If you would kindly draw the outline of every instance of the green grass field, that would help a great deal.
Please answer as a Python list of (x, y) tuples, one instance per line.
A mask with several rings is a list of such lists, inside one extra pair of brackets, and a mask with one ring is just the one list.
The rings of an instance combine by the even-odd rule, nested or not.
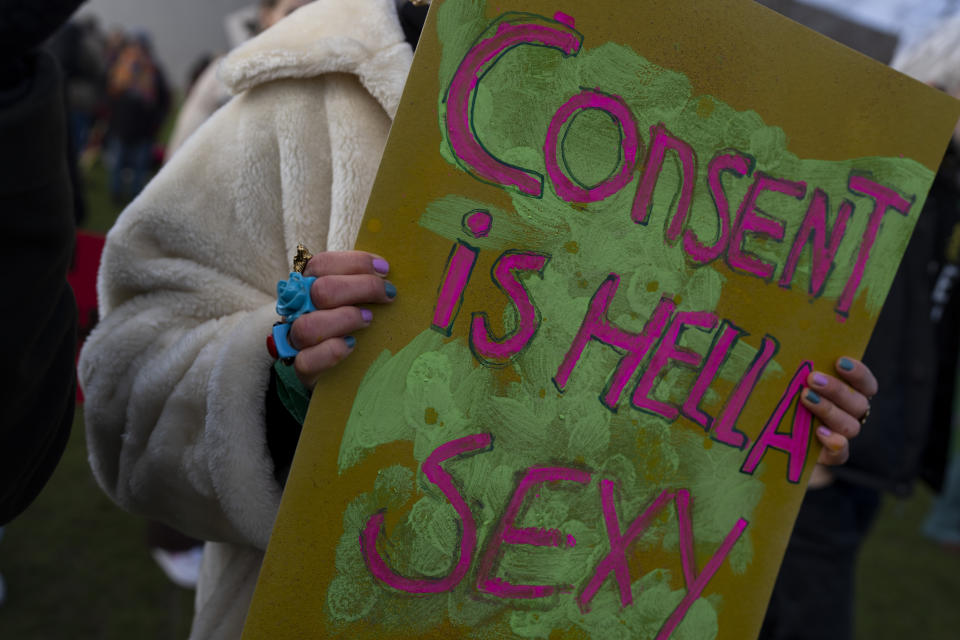
[[(116, 508), (96, 486), (88, 466), (82, 420), (78, 412), (66, 453), (51, 481), (34, 505), (8, 527), (0, 546), (0, 570), (8, 584), (7, 604), (0, 608), (0, 640), (43, 640), (186, 639), (192, 612), (193, 593), (170, 584), (150, 557), (144, 540), (145, 522)], [(900, 639), (953, 640), (960, 636), (960, 554), (951, 554), (923, 538), (918, 531), (933, 497), (921, 487), (909, 501), (887, 500), (860, 560), (857, 640), (889, 640)], [(118, 212), (107, 196), (104, 170), (97, 165), (86, 177), (90, 213), (85, 228), (101, 232), (108, 230)]]
[(78, 412), (68, 448), (51, 481), (36, 502), (23, 515), (8, 526), (0, 547), (0, 570), (7, 581), (7, 603), (0, 608), (0, 638), (28, 640), (81, 639), (186, 639), (193, 610), (193, 592), (177, 587), (167, 580), (150, 556), (144, 538), (145, 522), (118, 509), (97, 486), (88, 467), (82, 420)]

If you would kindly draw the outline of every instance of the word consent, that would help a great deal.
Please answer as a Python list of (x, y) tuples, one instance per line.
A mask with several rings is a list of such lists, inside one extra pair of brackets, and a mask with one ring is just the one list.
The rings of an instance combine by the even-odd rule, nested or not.
[[(580, 610), (586, 613), (601, 586), (611, 577), (619, 592), (621, 606), (626, 607), (633, 603), (630, 569), (627, 556), (630, 545), (641, 537), (658, 515), (672, 504), (676, 510), (679, 533), (679, 552), (687, 593), (662, 625), (657, 640), (668, 638), (704, 590), (748, 525), (747, 521), (740, 517), (701, 571), (697, 568), (691, 511), (691, 495), (686, 489), (664, 490), (624, 528), (616, 505), (613, 481), (604, 478), (599, 481), (599, 498), (610, 549), (592, 570), (585, 585), (575, 597)], [(360, 545), (367, 565), (375, 578), (397, 590), (415, 594), (436, 594), (453, 590), (469, 572), (478, 543), (476, 522), (466, 500), (457, 489), (451, 476), (440, 464), (458, 456), (492, 450), (493, 440), (491, 434), (482, 433), (464, 437), (441, 445), (427, 457), (422, 466), (425, 477), (443, 493), (459, 517), (462, 532), (459, 554), (450, 573), (443, 578), (409, 578), (396, 573), (377, 549), (377, 540), (383, 534), (385, 514), (381, 511), (372, 515), (360, 535)], [(503, 545), (526, 545), (542, 547), (571, 548), (578, 544), (575, 538), (556, 529), (516, 526), (524, 503), (531, 492), (541, 484), (567, 482), (586, 486), (592, 482), (591, 473), (578, 469), (559, 467), (533, 467), (526, 470), (496, 528), (479, 558), (476, 586), (477, 591), (499, 598), (531, 599), (544, 598), (559, 593), (574, 593), (574, 585), (514, 584), (496, 575)]]
[[(771, 281), (778, 266), (744, 249), (747, 237), (780, 244), (785, 240), (785, 223), (767, 215), (757, 205), (762, 193), (777, 193), (800, 201), (806, 197), (809, 186), (804, 182), (775, 177), (755, 170), (753, 157), (735, 150), (723, 150), (712, 157), (707, 168), (707, 185), (713, 201), (719, 231), (715, 240), (706, 242), (685, 225), (691, 207), (698, 167), (697, 153), (689, 143), (671, 133), (662, 123), (650, 127), (650, 140), (646, 152), (634, 115), (621, 97), (588, 88), (571, 97), (555, 113), (547, 129), (543, 151), (546, 172), (558, 197), (569, 203), (591, 203), (610, 197), (633, 182), (640, 159), (645, 156), (630, 215), (635, 224), (647, 225), (652, 212), (653, 194), (669, 151), (679, 160), (681, 184), (675, 211), (666, 226), (665, 239), (672, 245), (680, 240), (687, 259), (702, 266), (722, 256), (731, 270)], [(460, 167), (479, 180), (537, 198), (543, 196), (544, 176), (536, 171), (507, 164), (490, 153), (477, 136), (473, 111), (479, 82), (510, 49), (523, 45), (552, 48), (569, 57), (579, 54), (583, 36), (574, 30), (574, 18), (558, 12), (552, 20), (528, 14), (506, 14), (498, 19), (465, 56), (452, 79), (445, 98), (447, 139)], [(563, 168), (562, 134), (578, 114), (589, 109), (605, 112), (620, 128), (619, 170), (589, 189), (575, 182)], [(828, 228), (828, 197), (824, 190), (814, 187), (807, 212), (787, 254), (778, 286), (790, 288), (799, 258), (807, 245), (811, 246), (812, 266), (808, 291), (818, 297), (834, 272), (832, 266), (855, 206), (847, 199), (840, 204), (833, 226)], [(841, 318), (848, 316), (884, 216), (891, 210), (906, 217), (913, 203), (892, 189), (853, 172), (848, 179), (849, 192), (874, 199), (874, 207), (859, 243), (855, 262), (834, 309)], [(734, 215), (722, 182), (725, 174), (752, 180)]]

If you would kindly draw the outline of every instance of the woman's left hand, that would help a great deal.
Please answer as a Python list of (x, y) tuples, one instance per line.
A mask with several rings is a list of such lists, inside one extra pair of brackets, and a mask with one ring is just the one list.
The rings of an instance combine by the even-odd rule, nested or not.
[(849, 456), (849, 440), (857, 436), (870, 411), (870, 399), (877, 393), (878, 387), (876, 379), (868, 367), (853, 358), (841, 357), (835, 363), (836, 377), (816, 370), (807, 377), (807, 388), (802, 395), (802, 403), (817, 419), (816, 436), (824, 446), (817, 462), (824, 465), (837, 465), (845, 463)]

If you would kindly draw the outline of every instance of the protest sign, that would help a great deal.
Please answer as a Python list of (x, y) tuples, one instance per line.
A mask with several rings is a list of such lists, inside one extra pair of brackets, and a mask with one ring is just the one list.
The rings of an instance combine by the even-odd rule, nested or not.
[(750, 638), (757, 633), (818, 446), (812, 416), (796, 401), (810, 370), (831, 370), (837, 356), (862, 354), (958, 114), (952, 100), (745, 0), (674, 0), (577, 2), (448, 0), (433, 4), (367, 211), (358, 247), (388, 257), (399, 296), (358, 339), (354, 354), (318, 383), (246, 627), (245, 637)]

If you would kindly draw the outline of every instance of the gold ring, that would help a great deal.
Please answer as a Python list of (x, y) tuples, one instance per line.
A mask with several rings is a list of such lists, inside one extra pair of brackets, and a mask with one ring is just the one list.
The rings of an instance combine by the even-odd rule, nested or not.
[(312, 254), (305, 248), (303, 244), (298, 244), (296, 253), (293, 259), (293, 271), (302, 274), (306, 268), (307, 264), (312, 257)]
[(871, 412), (871, 408), (869, 404), (866, 410), (860, 419), (859, 420), (860, 425), (864, 425), (866, 421), (867, 421), (869, 417)]

